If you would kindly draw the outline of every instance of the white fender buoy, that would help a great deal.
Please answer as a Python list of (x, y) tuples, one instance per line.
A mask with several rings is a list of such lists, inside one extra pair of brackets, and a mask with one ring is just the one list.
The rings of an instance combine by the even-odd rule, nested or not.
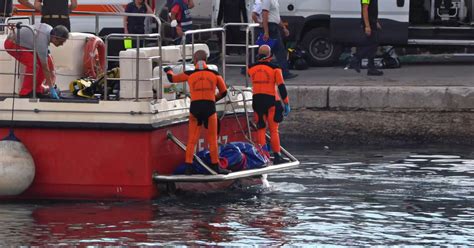
[(0, 141), (0, 196), (11, 196), (18, 195), (25, 191), (31, 184), (35, 175), (35, 167), (33, 158), (27, 149), (11, 132), (9, 136), (3, 140)]

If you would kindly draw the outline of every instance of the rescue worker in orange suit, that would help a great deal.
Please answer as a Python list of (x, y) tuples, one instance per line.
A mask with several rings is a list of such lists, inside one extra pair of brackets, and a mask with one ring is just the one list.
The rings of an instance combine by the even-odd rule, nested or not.
[[(248, 71), (253, 87), (253, 101), (252, 105), (255, 115), (255, 120), (257, 124), (257, 142), (262, 148), (266, 143), (266, 129), (267, 125), (270, 130), (271, 142), (271, 146), (274, 157), (273, 164), (281, 164), (289, 161), (281, 156), (281, 151), (279, 133), (278, 128), (279, 124), (283, 119), (283, 115), (288, 116), (290, 109), (289, 100), (282, 73), (282, 69), (276, 65), (271, 63), (272, 57), (271, 48), (267, 45), (262, 45), (259, 49), (256, 63), (249, 67)], [(279, 93), (277, 93), (277, 88)]]
[[(207, 140), (209, 144), (209, 148), (211, 160), (211, 169), (220, 174), (229, 174), (228, 170), (224, 169), (219, 166), (218, 144), (218, 122), (216, 110), (216, 102), (224, 98), (227, 94), (227, 89), (223, 79), (217, 72), (208, 69), (206, 62), (207, 58), (206, 52), (202, 50), (198, 50), (194, 54), (193, 58), (195, 66), (195, 70), (191, 71), (187, 71), (176, 75), (169, 66), (164, 69), (170, 82), (178, 83), (187, 81), (189, 85), (191, 98), (188, 138), (186, 152), (185, 163), (188, 165), (184, 174), (193, 174), (192, 167), (194, 151), (200, 134), (200, 128), (203, 124), (208, 131)], [(216, 96), (216, 87), (219, 92)]]
[(71, 32), (71, 26), (69, 17), (69, 13), (74, 10), (77, 6), (77, 0), (70, 0), (71, 3), (69, 5), (69, 0), (35, 0), (34, 5), (36, 10), (41, 12), (42, 16), (41, 23), (46, 23), (53, 27), (53, 28), (59, 25), (63, 25)]

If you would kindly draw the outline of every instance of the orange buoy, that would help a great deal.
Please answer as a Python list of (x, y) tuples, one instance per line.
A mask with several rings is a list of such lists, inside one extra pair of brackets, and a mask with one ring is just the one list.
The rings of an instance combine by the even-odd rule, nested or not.
[(105, 71), (106, 56), (105, 51), (105, 45), (103, 41), (99, 38), (94, 36), (95, 37), (88, 38), (85, 46), (84, 53), (83, 63), (84, 69), (84, 76), (93, 78), (97, 78), (97, 76)]

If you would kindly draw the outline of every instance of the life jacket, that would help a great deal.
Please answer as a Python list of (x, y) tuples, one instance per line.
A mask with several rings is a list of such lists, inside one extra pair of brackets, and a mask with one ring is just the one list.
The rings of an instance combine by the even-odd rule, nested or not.
[(181, 14), (181, 20), (178, 20), (181, 27), (192, 25), (192, 20), (191, 13), (189, 9), (187, 4), (184, 3), (184, 0), (174, 0), (173, 5), (173, 6), (177, 4), (180, 6)]

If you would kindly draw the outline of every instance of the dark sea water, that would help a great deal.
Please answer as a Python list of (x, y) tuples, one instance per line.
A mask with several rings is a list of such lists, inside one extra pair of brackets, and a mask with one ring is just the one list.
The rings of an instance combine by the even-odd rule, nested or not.
[(205, 194), (183, 194), (164, 197), (150, 202), (44, 202), (0, 203), (0, 245), (210, 245), (229, 246), (252, 245), (270, 246), (347, 245), (372, 245), (469, 246), (474, 244), (474, 150), (470, 147), (357, 148), (327, 147), (287, 147), (303, 163), (299, 169), (282, 173), (269, 175), (270, 188), (257, 187)]

